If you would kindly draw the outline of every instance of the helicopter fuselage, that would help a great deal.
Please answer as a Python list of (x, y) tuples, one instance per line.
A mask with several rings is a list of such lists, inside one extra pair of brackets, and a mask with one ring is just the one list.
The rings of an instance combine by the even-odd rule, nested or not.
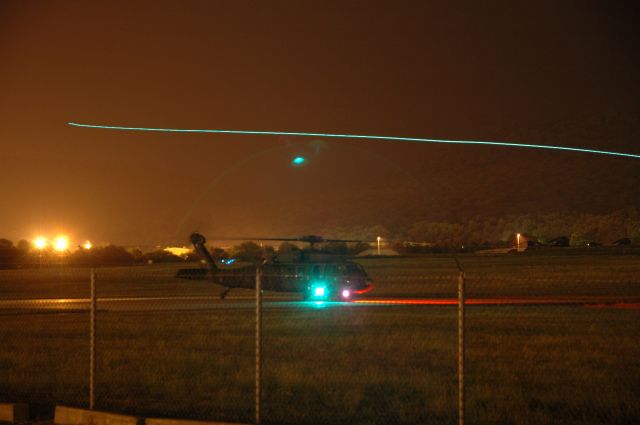
[(250, 289), (256, 287), (256, 274), (259, 267), (261, 272), (261, 286), (264, 290), (282, 292), (292, 292), (301, 293), (305, 299), (324, 299), (347, 300), (355, 294), (360, 294), (372, 290), (372, 280), (361, 265), (350, 260), (311, 262), (306, 261), (286, 262), (281, 262), (275, 259), (260, 265), (252, 265), (227, 267), (216, 264), (206, 248), (204, 237), (198, 234), (192, 234), (191, 239), (196, 250), (208, 267), (199, 269), (183, 269), (178, 272), (177, 277), (189, 279), (207, 279), (227, 288), (222, 297), (232, 288), (243, 288)]

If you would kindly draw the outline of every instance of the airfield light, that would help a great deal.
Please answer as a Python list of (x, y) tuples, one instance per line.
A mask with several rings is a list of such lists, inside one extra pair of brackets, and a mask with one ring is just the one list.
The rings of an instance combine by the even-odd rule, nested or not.
[(47, 242), (46, 238), (39, 236), (34, 240), (34, 244), (35, 248), (41, 251), (46, 248), (47, 244)]
[(87, 250), (90, 250), (92, 247), (93, 246), (90, 241), (86, 241), (83, 245), (83, 248)]
[(59, 252), (63, 252), (67, 250), (69, 247), (69, 238), (64, 235), (60, 235), (56, 237), (56, 238), (53, 245), (54, 249)]
[(350, 296), (350, 291), (346, 289), (342, 291), (342, 296), (344, 299), (348, 299)]
[(317, 286), (316, 288), (315, 286), (313, 293), (315, 297), (323, 297), (325, 296), (326, 288), (323, 286)]

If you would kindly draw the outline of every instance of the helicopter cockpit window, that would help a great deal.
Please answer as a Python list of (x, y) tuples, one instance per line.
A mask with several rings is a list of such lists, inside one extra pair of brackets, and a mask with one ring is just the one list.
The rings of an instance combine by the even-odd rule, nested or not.
[(353, 274), (353, 273), (357, 273), (358, 269), (356, 264), (348, 264), (346, 266), (348, 273)]

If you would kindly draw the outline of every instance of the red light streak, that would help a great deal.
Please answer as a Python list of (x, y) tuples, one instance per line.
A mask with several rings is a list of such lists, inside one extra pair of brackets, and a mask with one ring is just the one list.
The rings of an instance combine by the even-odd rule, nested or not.
[[(635, 309), (640, 308), (640, 303), (636, 300), (606, 300), (601, 298), (577, 297), (531, 298), (508, 298), (477, 298), (465, 300), (465, 305), (493, 306), (498, 305), (521, 305), (525, 306), (530, 305), (572, 305), (589, 307), (594, 308), (624, 308)], [(458, 298), (430, 298), (428, 299), (363, 299), (353, 300), (354, 303), (374, 305), (424, 305), (453, 306), (458, 304)]]
[(374, 286), (371, 282), (368, 286), (363, 289), (359, 290), (355, 290), (351, 292), (359, 295), (372, 291)]

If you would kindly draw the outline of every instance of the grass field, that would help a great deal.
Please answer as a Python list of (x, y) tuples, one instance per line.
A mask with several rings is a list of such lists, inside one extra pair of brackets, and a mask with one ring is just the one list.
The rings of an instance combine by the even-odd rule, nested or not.
[[(361, 307), (330, 304), (325, 308), (264, 311), (264, 419), (267, 424), (414, 424), (450, 424), (456, 421), (456, 309), (430, 306), (397, 306)], [(640, 310), (557, 306), (479, 307), (468, 308), (467, 397), (467, 422), (489, 424), (640, 424)], [(252, 310), (217, 310), (209, 311), (137, 312), (98, 312), (97, 408), (133, 414), (251, 422), (253, 417), (254, 319)], [(55, 403), (86, 405), (88, 396), (88, 313), (18, 314), (0, 313), (0, 400), (36, 402), (40, 413)], [(532, 255), (495, 257), (461, 256), (469, 278), (469, 292), (483, 295), (545, 295), (568, 294), (640, 297), (640, 257), (633, 255)], [(365, 259), (361, 261), (377, 282), (373, 295), (454, 296), (456, 264), (446, 255), (419, 258)], [(170, 278), (175, 266), (100, 269), (100, 296), (214, 294), (219, 290), (198, 282), (176, 281)], [(68, 296), (86, 296), (86, 270), (0, 271), (0, 292), (3, 298)]]

